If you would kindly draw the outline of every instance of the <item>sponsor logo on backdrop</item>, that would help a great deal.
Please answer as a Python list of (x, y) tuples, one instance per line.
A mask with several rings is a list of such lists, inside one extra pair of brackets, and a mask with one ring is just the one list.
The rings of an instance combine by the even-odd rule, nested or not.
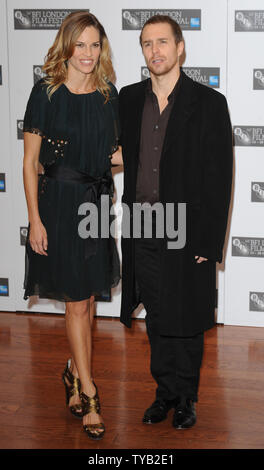
[(20, 244), (21, 246), (25, 246), (26, 244), (26, 240), (28, 231), (28, 227), (20, 227)]
[(182, 69), (186, 74), (188, 76), (195, 81), (213, 88), (219, 88), (220, 86), (220, 68), (202, 67), (182, 67)]
[(232, 237), (232, 256), (253, 257), (264, 257), (264, 238), (242, 237)]
[(80, 11), (80, 9), (15, 9), (14, 12), (14, 29), (21, 30), (40, 30), (47, 29), (45, 30), (59, 29), (62, 22), (69, 13), (76, 11)]
[(257, 68), (259, 69), (253, 69), (253, 89), (256, 90), (264, 90), (264, 69)]
[[(207, 86), (215, 88), (220, 88), (220, 68), (198, 67), (182, 67), (182, 70), (192, 79)], [(142, 81), (150, 77), (149, 69), (145, 66), (141, 66), (141, 79)]]
[(23, 140), (24, 136), (23, 135), (23, 120), (17, 120), (17, 139), (19, 140)]
[(235, 31), (238, 32), (240, 31), (245, 32), (260, 32), (264, 31), (264, 10), (238, 10), (236, 11), (235, 12)]
[(158, 14), (171, 16), (180, 26), (182, 30), (201, 30), (201, 10), (185, 9), (166, 9), (162, 10), (152, 9), (122, 9), (122, 30), (141, 30), (145, 23), (149, 18)]
[(251, 201), (254, 202), (264, 202), (264, 182), (252, 182), (251, 185)]
[(5, 174), (6, 173), (0, 173), (0, 192), (5, 192), (6, 190)]
[(9, 296), (9, 285), (8, 278), (0, 278), (0, 296)]
[(250, 292), (249, 295), (249, 310), (252, 311), (264, 311), (264, 292)]
[(40, 65), (34, 65), (33, 68), (33, 82), (34, 84), (38, 82), (41, 78), (45, 77), (46, 75), (42, 70), (42, 66)]
[(0, 64), (0, 85), (2, 85), (2, 67)]
[(264, 126), (234, 126), (233, 130), (234, 134), (234, 142), (235, 146), (264, 146)]

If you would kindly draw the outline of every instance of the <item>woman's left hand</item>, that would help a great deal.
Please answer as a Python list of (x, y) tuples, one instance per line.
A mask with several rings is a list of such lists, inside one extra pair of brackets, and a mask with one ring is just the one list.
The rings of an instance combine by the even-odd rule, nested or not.
[(207, 261), (208, 259), (203, 257), (195, 256), (196, 262), (199, 263), (204, 262), (202, 261)]

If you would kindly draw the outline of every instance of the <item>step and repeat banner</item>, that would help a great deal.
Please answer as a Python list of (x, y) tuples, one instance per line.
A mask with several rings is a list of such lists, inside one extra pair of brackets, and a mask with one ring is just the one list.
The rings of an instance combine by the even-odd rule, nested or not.
[(0, 214), (1, 218), (0, 241), (0, 310), (14, 311), (16, 308), (15, 296), (14, 294), (17, 288), (16, 277), (16, 271), (20, 266), (16, 259), (18, 240), (15, 231), (17, 230), (16, 225), (15, 203), (13, 192), (13, 163), (15, 160), (11, 151), (11, 139), (10, 130), (12, 126), (10, 116), (9, 93), (10, 88), (8, 66), (8, 42), (6, 13), (6, 1), (0, 0), (0, 9), (1, 13), (0, 18), (0, 136), (1, 140), (0, 153)]
[(264, 2), (260, 0), (245, 1), (233, 0), (228, 3), (227, 97), (231, 113), (234, 137), (235, 160), (234, 195), (232, 216), (225, 271), (225, 289), (224, 316), (226, 324), (264, 326), (264, 320), (264, 56), (261, 48), (264, 43)]
[[(116, 0), (110, 3), (103, 0), (56, 0), (52, 1), (0, 0), (1, 15), (0, 20), (0, 133), (1, 137), (0, 164), (0, 204), (2, 221), (0, 235), (0, 310), (11, 311), (64, 313), (64, 303), (32, 297), (27, 301), (23, 300), (23, 290), (25, 243), (27, 232), (27, 208), (24, 194), (22, 170), (23, 164), (23, 118), (28, 98), (33, 84), (43, 76), (42, 67), (46, 55), (65, 16), (76, 9), (88, 10), (96, 16), (104, 26), (111, 45), (116, 76), (116, 86), (118, 90), (123, 86), (148, 78), (149, 72), (145, 65), (139, 42), (140, 30), (148, 18), (158, 13), (171, 15), (181, 26), (185, 41), (185, 54), (182, 68), (192, 79), (221, 92), (227, 97), (234, 131), (234, 152), (235, 162), (232, 207), (225, 250), (226, 254), (225, 260), (218, 268), (218, 298), (217, 321), (228, 324), (264, 326), (264, 225), (263, 220), (264, 192), (264, 67), (262, 48), (264, 37), (264, 5), (262, 0), (181, 0), (167, 0), (164, 6), (160, 0)], [(120, 258), (121, 202), (123, 187), (123, 175), (121, 169), (114, 169), (114, 178), (116, 190), (115, 201), (117, 220), (117, 241)], [(97, 302), (97, 315), (119, 316), (121, 284), (112, 293), (112, 302)], [(135, 315), (141, 318), (145, 316), (145, 309), (139, 308)]]

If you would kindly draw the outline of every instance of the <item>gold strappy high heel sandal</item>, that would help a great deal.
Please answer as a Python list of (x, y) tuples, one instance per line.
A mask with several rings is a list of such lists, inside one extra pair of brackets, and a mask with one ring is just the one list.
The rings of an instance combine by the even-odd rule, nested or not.
[[(97, 388), (94, 382), (93, 382), (96, 389), (96, 394), (92, 397), (88, 397), (85, 393), (81, 392), (80, 395), (83, 407), (83, 415), (89, 414), (89, 413), (93, 412), (99, 414), (100, 414), (100, 405), (98, 393)], [(100, 422), (101, 423), (83, 425), (83, 429), (88, 435), (91, 439), (98, 440), (102, 438), (105, 432), (105, 428), (104, 423)]]
[[(70, 370), (71, 363), (71, 359), (69, 359), (62, 375), (62, 379), (65, 386), (66, 398), (66, 404), (68, 407), (70, 399), (70, 398), (75, 395), (80, 395), (81, 383), (79, 379), (80, 378), (75, 377)], [(73, 415), (79, 418), (82, 418), (84, 413), (83, 412), (83, 408), (81, 403), (79, 404), (73, 405), (69, 407), (70, 410)]]

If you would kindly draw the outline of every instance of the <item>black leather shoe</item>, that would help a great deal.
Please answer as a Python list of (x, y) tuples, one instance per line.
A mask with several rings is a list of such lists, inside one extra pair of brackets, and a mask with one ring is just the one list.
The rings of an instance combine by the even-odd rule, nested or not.
[(158, 423), (166, 419), (168, 411), (173, 407), (173, 403), (172, 401), (162, 400), (156, 400), (145, 412), (142, 421), (146, 424), (151, 424)]
[(196, 422), (196, 417), (195, 404), (189, 399), (185, 399), (187, 400), (183, 400), (176, 406), (173, 418), (173, 423), (172, 421), (173, 426), (177, 429), (186, 429), (192, 427)]

